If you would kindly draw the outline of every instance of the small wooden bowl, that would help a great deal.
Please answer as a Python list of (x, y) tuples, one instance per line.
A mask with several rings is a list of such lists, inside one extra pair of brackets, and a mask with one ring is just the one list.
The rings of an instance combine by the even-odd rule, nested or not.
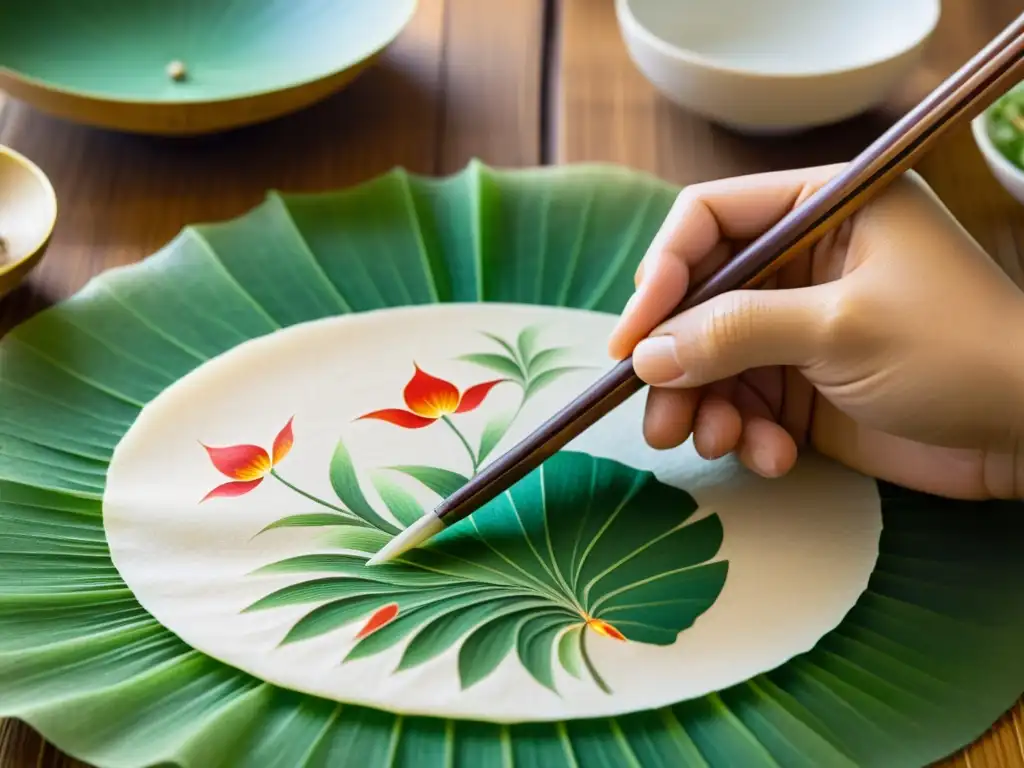
[(57, 202), (54, 190), (48, 178), (36, 165), (23, 156), (4, 146), (0, 146), (0, 298), (14, 290), (42, 258), (48, 246), (57, 216)]
[(268, 2), (221, 0), (6, 0), (0, 32), (0, 89), (41, 110), (72, 121), (120, 131), (169, 136), (198, 135), (253, 124), (299, 110), (343, 88), (371, 65), (413, 17), (418, 0), (295, 0)]

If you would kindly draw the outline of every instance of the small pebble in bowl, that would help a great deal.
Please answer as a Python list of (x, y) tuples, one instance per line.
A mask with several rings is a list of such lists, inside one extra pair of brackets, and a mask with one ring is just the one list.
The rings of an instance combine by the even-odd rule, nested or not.
[(174, 60), (168, 64), (166, 70), (169, 77), (176, 82), (182, 82), (187, 76), (187, 70), (185, 64), (179, 60)]

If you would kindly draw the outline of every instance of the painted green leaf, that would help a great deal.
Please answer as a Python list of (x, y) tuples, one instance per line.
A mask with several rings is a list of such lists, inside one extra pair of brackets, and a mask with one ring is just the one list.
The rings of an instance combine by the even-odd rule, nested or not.
[(535, 679), (542, 685), (554, 691), (555, 687), (553, 667), (553, 651), (556, 638), (564, 626), (564, 618), (558, 613), (535, 615), (520, 624), (516, 641), (519, 660)]
[(528, 377), (531, 379), (553, 368), (562, 367), (572, 356), (572, 350), (567, 347), (556, 347), (542, 350), (532, 357), (528, 365)]
[(542, 325), (532, 325), (522, 330), (517, 338), (516, 347), (520, 358), (528, 372), (535, 364), (539, 339), (544, 329)]
[(400, 530), (377, 513), (369, 503), (362, 492), (350, 455), (343, 441), (339, 440), (330, 462), (330, 482), (338, 497), (347, 508), (361, 519), (379, 530), (396, 533)]
[(516, 348), (500, 337), (491, 333), (483, 332), (483, 335), (500, 346), (507, 354), (510, 359), (516, 361), (517, 369), (525, 368), (525, 364), (520, 358), (519, 354)]
[(389, 584), (375, 584), (352, 578), (322, 578), (290, 585), (280, 589), (255, 602), (245, 609), (246, 613), (293, 605), (330, 601), (351, 595), (388, 594), (395, 591), (395, 587)]
[(497, 608), (513, 609), (519, 606), (521, 598), (504, 596), (484, 603), (478, 603), (457, 611), (448, 612), (430, 620), (413, 638), (403, 654), (398, 669), (405, 670), (429, 662), (453, 646), (475, 627), (489, 618)]
[(443, 498), (450, 495), (467, 482), (468, 478), (453, 471), (445, 469), (426, 466), (396, 466), (389, 469), (401, 472), (418, 481), (435, 493)]
[(396, 591), (382, 591), (380, 595), (371, 592), (361, 593), (334, 600), (318, 607), (294, 624), (283, 640), (282, 645), (317, 637), (335, 630), (368, 615), (384, 604), (395, 602), (396, 597), (407, 597), (409, 593), (400, 593)]
[(374, 554), (386, 545), (392, 536), (385, 532), (356, 526), (345, 526), (340, 528), (333, 529), (318, 537), (318, 541), (323, 544), (341, 549), (353, 550), (369, 554)]
[[(633, 290), (632, 274), (680, 190), (649, 176), (610, 166), (573, 166), (505, 171), (473, 162), (459, 174), (434, 180), (396, 170), (353, 188), (322, 194), (269, 194), (263, 203), (232, 221), (186, 228), (149, 260), (99, 277), (71, 299), (39, 312), (0, 341), (0, 686), (0, 717), (21, 718), (80, 760), (96, 767), (279, 768), (348, 764), (377, 768), (444, 768), (452, 765), (563, 768), (847, 766), (910, 768), (934, 763), (982, 733), (1017, 700), (1024, 685), (1023, 515), (1020, 502), (953, 502), (877, 483), (884, 517), (878, 564), (867, 589), (839, 625), (806, 654), (732, 689), (650, 712), (549, 723), (504, 724), (397, 715), (284, 690), (230, 668), (188, 647), (140, 606), (105, 552), (102, 503), (110, 457), (144, 405), (191, 370), (238, 345), (297, 323), (394, 306), (440, 302), (491, 302), (564, 306), (618, 314)], [(471, 563), (483, 540), (469, 536), (409, 557), (405, 564), (366, 569), (365, 558), (328, 553), (291, 558), (248, 576), (272, 593), (286, 580), (364, 579), (371, 597), (350, 621), (364, 623), (398, 591), (449, 590), (454, 580), (548, 603), (518, 630), (515, 656), (542, 686), (562, 669), (588, 680), (581, 637), (605, 643), (579, 618), (562, 627), (561, 580), (575, 596), (590, 581), (594, 603), (612, 590), (582, 559), (584, 545), (599, 529), (600, 512), (589, 507), (574, 518), (580, 526), (551, 529), (554, 558), (522, 572), (495, 555)], [(596, 609), (612, 625), (653, 602), (642, 590), (672, 585), (672, 576), (610, 596)], [(18, 5), (55, 17), (85, 4), (43, 0)], [(298, 605), (316, 607), (336, 600), (314, 585)], [(494, 352), (516, 358), (520, 351), (506, 339), (489, 340)], [(399, 615), (366, 637), (394, 630), (403, 614)], [(552, 495), (559, 477), (548, 473), (544, 489)], [(702, 566), (702, 579), (721, 575)]]
[(352, 525), (352, 519), (338, 514), (330, 513), (310, 513), (294, 515), (282, 518), (264, 527), (258, 534), (262, 534), (272, 530), (287, 528), (343, 526), (348, 526)]
[(583, 667), (583, 662), (580, 650), (580, 638), (584, 629), (583, 624), (571, 627), (562, 634), (558, 640), (557, 653), (559, 662), (568, 673), (577, 678), (581, 678)]
[(334, 574), (343, 574), (347, 576), (356, 576), (369, 581), (378, 581), (389, 585), (434, 586), (450, 583), (451, 577), (443, 571), (427, 569), (410, 569), (391, 564), (387, 564), (370, 569), (365, 567), (367, 556), (352, 554), (314, 554), (297, 556), (264, 566), (253, 572), (253, 576), (301, 573)]
[(506, 613), (493, 614), (489, 620), (477, 626), (465, 639), (460, 649), (459, 658), (459, 672), (460, 682), (463, 688), (468, 688), (490, 675), (513, 649), (521, 626), (529, 617), (529, 611), (519, 607)]
[(571, 373), (583, 370), (591, 370), (587, 367), (579, 366), (566, 366), (545, 370), (530, 381), (526, 388), (525, 395), (527, 398), (531, 397), (560, 378)]
[[(557, 631), (582, 624), (587, 633), (616, 641), (669, 645), (715, 602), (726, 580), (728, 563), (715, 560), (723, 536), (720, 519), (714, 513), (689, 524), (697, 505), (685, 491), (659, 483), (653, 474), (580, 453), (562, 452), (465, 520), (441, 532), (425, 546), (383, 569), (352, 570), (355, 579), (380, 579), (373, 588), (377, 598), (344, 597), (318, 607), (296, 624), (288, 642), (319, 635), (342, 626), (370, 604), (399, 604), (395, 623), (360, 641), (348, 658), (359, 658), (388, 648), (422, 624), (403, 653), (400, 670), (430, 661), (459, 641), (460, 679), (467, 688), (488, 676), (514, 648), (529, 659), (528, 669), (541, 685), (552, 685), (549, 664)], [(500, 592), (484, 600), (448, 601), (434, 610), (422, 603), (410, 614), (405, 600), (417, 600), (415, 593), (405, 591), (403, 575), (425, 569), (450, 575), (450, 597), (470, 586), (506, 586), (511, 592)], [(600, 674), (588, 659), (585, 634), (577, 634), (578, 648), (570, 651), (560, 645), (559, 659), (572, 675), (587, 672), (601, 690), (607, 689)], [(385, 533), (352, 529), (334, 544), (344, 546), (353, 535), (370, 552), (384, 545)], [(539, 640), (532, 632), (518, 645), (521, 627), (538, 615), (546, 618)], [(395, 578), (395, 595), (379, 594), (379, 583)], [(444, 589), (423, 587), (422, 599), (444, 595)]]
[(404, 527), (412, 524), (423, 515), (424, 511), (414, 497), (394, 481), (385, 471), (373, 470), (370, 474), (372, 484), (380, 496), (384, 504), (395, 519)]
[(406, 612), (399, 611), (398, 617), (383, 628), (360, 640), (345, 657), (345, 662), (373, 655), (393, 646), (420, 628), (427, 622), (438, 616), (456, 612), (471, 606), (485, 603), (490, 604), (493, 600), (510, 597), (507, 590), (470, 585), (463, 585), (459, 588), (447, 590), (443, 593), (438, 593), (435, 600), (418, 606)]
[(265, 575), (302, 572), (317, 572), (354, 574), (359, 572), (365, 564), (366, 558), (350, 554), (313, 554), (297, 556), (263, 566), (253, 572), (254, 575), (265, 574)]
[(485, 367), (520, 383), (524, 381), (524, 372), (517, 361), (504, 355), (487, 353), (472, 353), (459, 356), (457, 359)]
[(478, 460), (481, 464), (487, 459), (508, 430), (513, 420), (518, 413), (518, 409), (508, 409), (498, 412), (488, 420), (481, 434), (478, 456)]

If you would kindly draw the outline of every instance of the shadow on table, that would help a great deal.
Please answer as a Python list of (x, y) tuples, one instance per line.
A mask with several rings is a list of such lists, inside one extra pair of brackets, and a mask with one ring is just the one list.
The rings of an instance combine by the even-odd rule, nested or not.
[(733, 157), (736, 163), (743, 166), (758, 167), (762, 172), (831, 164), (851, 160), (899, 120), (901, 115), (879, 109), (838, 123), (786, 136), (767, 136), (757, 137), (740, 134), (719, 126), (713, 128), (716, 148)]
[(46, 309), (60, 301), (63, 297), (54, 290), (44, 285), (37, 284), (33, 281), (27, 281), (17, 289), (0, 300), (0, 340), (16, 326), (32, 316)]

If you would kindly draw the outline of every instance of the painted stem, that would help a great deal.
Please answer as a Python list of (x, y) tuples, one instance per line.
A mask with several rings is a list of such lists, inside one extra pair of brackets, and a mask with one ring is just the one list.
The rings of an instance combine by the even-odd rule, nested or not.
[(454, 433), (458, 438), (468, 454), (470, 458), (472, 466), (472, 474), (475, 475), (478, 469), (478, 460), (472, 448), (469, 443), (459, 430), (450, 419), (448, 416), (442, 416), (441, 419)]
[(586, 646), (586, 638), (589, 628), (585, 623), (580, 635), (580, 650), (584, 663), (595, 682), (604, 693), (610, 694), (613, 693), (596, 669), (589, 656)]
[(519, 405), (514, 413), (510, 418), (504, 430), (488, 452), (478, 457), (478, 463), (482, 463), (493, 451), (496, 446), (504, 439), (520, 414), (525, 403), (525, 389), (524, 392), (524, 398), (522, 398)]
[(348, 519), (357, 520), (358, 518), (349, 511), (343, 508), (332, 504), (296, 486), (284, 478), (274, 469), (269, 473), (285, 486), (294, 492), (324, 507), (337, 512)]

